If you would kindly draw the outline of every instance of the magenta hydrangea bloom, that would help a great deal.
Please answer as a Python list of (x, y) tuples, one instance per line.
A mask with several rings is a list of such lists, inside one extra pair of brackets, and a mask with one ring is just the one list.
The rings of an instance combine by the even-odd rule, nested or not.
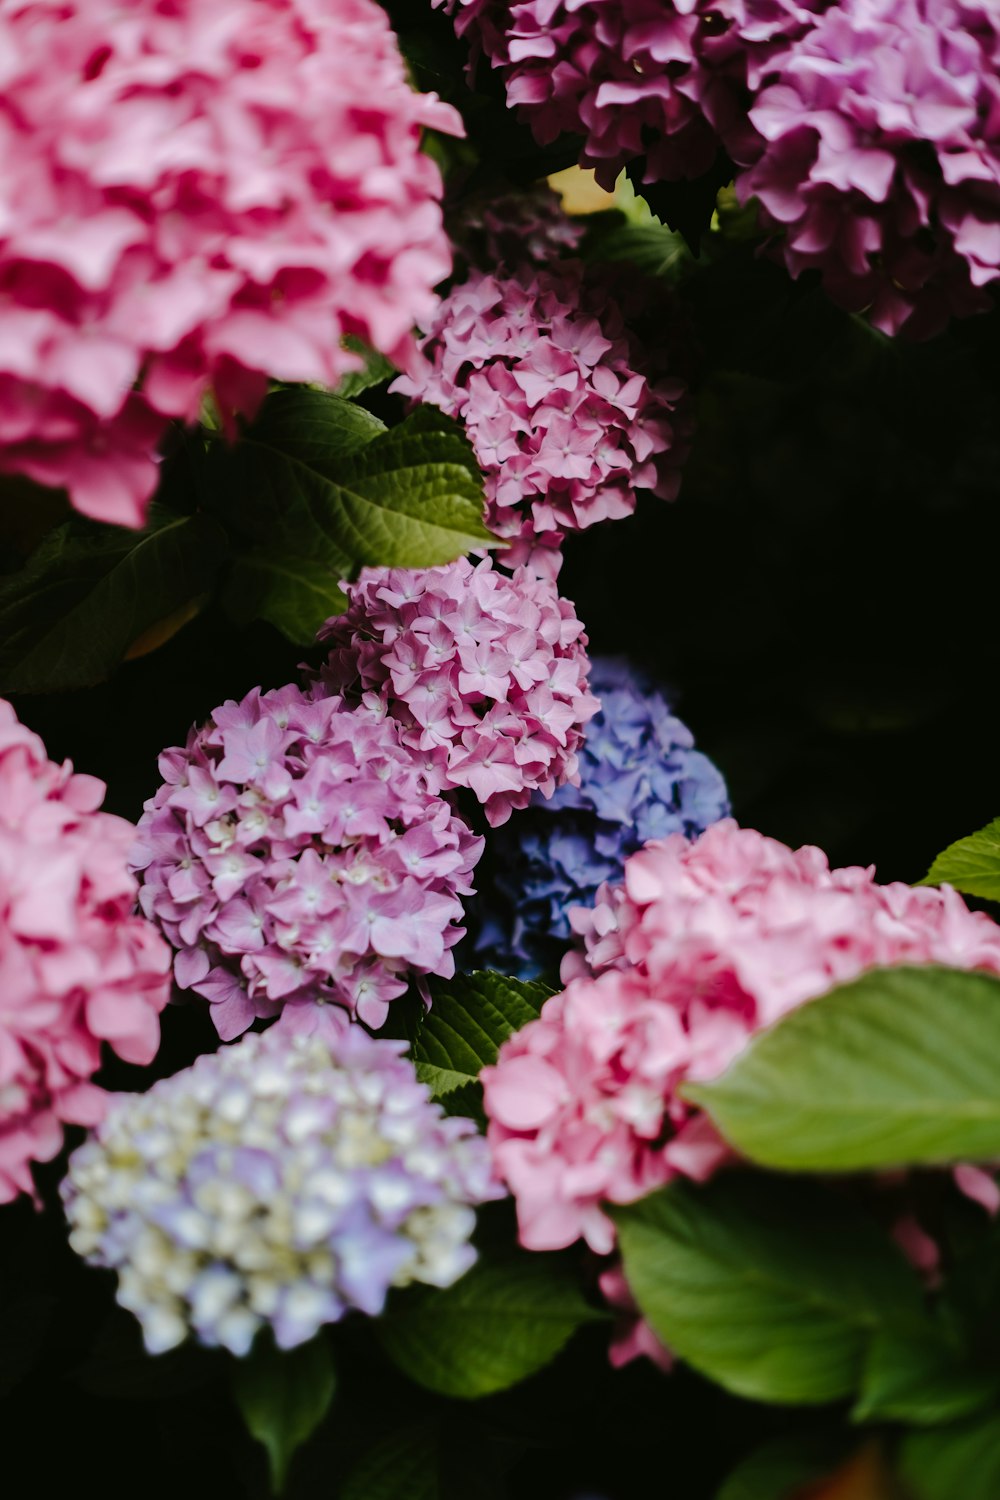
[(546, 183), (540, 181), (523, 190), (479, 195), (462, 201), (457, 213), (448, 219), (448, 230), (454, 242), (470, 261), (481, 269), (494, 272), (501, 267), (515, 268), (527, 263), (543, 267), (576, 253), (583, 239), (585, 226), (564, 212), (559, 195)]
[(688, 425), (679, 407), (686, 392), (682, 381), (646, 373), (644, 360), (609, 289), (585, 277), (581, 266), (571, 261), (546, 271), (525, 266), (496, 276), (475, 270), (445, 298), (421, 346), (425, 357), (420, 367), (398, 379), (393, 388), (462, 420), (486, 479), (487, 523), (496, 534), (515, 543), (504, 561), (526, 563), (554, 575), (559, 565), (558, 549), (566, 533), (632, 514), (640, 488), (669, 499), (676, 494)]
[(371, 1027), (383, 1024), (389, 1001), (406, 991), (409, 976), (454, 973), (453, 947), (463, 934), (461, 896), (472, 893), (469, 879), (483, 844), (428, 785), (428, 777), (379, 701), (369, 696), (352, 708), (336, 697), (313, 700), (295, 685), (225, 703), (202, 728), (192, 730), (185, 747), (166, 750), (159, 761), (164, 783), (146, 806), (131, 859), (142, 875), (141, 909), (158, 922), (176, 950), (176, 982), (208, 999), (216, 1028), (226, 1041), (240, 1034), (257, 1018), (282, 1014), (282, 1025), (309, 1029), (335, 1020), (320, 1002), (345, 1007)]
[(367, 568), (349, 591), (348, 611), (328, 622), (319, 635), (333, 647), (313, 690), (356, 696), (374, 693), (399, 725), (401, 739), (442, 789), (468, 788), (483, 806), (490, 825), (504, 824), (514, 809), (526, 807), (534, 791), (550, 797), (559, 785), (578, 782), (578, 756), (583, 728), (599, 706), (587, 687), (586, 636), (570, 602), (557, 593), (554, 583), (522, 567), (510, 576), (495, 570), (489, 557), (475, 565), (463, 558), (451, 564), (422, 571)]
[(404, 1042), (372, 1038), (360, 1026), (348, 1024), (325, 1036), (287, 1035), (278, 1027), (197, 1059), (192, 1067), (156, 1083), (144, 1094), (118, 1096), (103, 1125), (73, 1155), (62, 1188), (73, 1249), (90, 1263), (118, 1272), (117, 1300), (139, 1318), (148, 1352), (161, 1353), (190, 1336), (245, 1356), (261, 1328), (270, 1328), (279, 1347), (294, 1348), (354, 1308), (372, 1317), (381, 1312), (390, 1287), (418, 1283), (447, 1288), (474, 1264), (475, 1205), (504, 1196), (491, 1170), (488, 1146), (469, 1119), (445, 1116), (402, 1053)]
[(736, 161), (742, 161), (748, 142), (747, 102), (781, 40), (801, 33), (829, 0), (514, 0), (444, 0), (458, 31), (503, 74), (509, 106), (517, 108), (541, 144), (548, 144), (564, 133), (582, 136), (581, 164), (594, 169), (598, 181), (610, 190), (623, 166), (642, 159), (645, 182), (698, 177), (713, 164), (721, 141)]
[(76, 508), (103, 520), (139, 525), (157, 478), (155, 450), (171, 419), (192, 420), (210, 387), (224, 412), (253, 413), (271, 377), (333, 384), (358, 361), (340, 343), (352, 333), (404, 364), (411, 351), (411, 326), (431, 316), (434, 288), (451, 266), (440, 210), (441, 174), (419, 147), (423, 127), (460, 132), (456, 111), (412, 90), (386, 16), (375, 0), (174, 0), (129, 0), (110, 9), (88, 0), (23, 0), (0, 13), (0, 468), (68, 489)]
[(759, 159), (738, 185), (742, 196), (756, 195), (771, 226), (785, 231), (778, 247), (792, 274), (818, 268), (830, 295), (853, 312), (865, 310), (875, 326), (890, 334), (903, 329), (920, 336), (937, 331), (951, 315), (972, 312), (987, 304), (982, 288), (1000, 275), (1000, 11), (992, 0), (844, 0), (827, 11), (805, 35), (771, 62), (774, 75), (749, 116), (762, 139)]
[(494, 1159), (517, 1201), (521, 1241), (530, 1249), (565, 1247), (581, 1236), (600, 1254), (612, 1250), (615, 1230), (602, 1205), (634, 1201), (679, 1174), (703, 1180), (730, 1154), (708, 1119), (677, 1096), (681, 1082), (717, 1077), (756, 1032), (790, 1010), (875, 966), (924, 962), (1000, 973), (1000, 927), (982, 913), (970, 912), (954, 890), (876, 884), (871, 868), (831, 869), (822, 851), (807, 846), (796, 851), (725, 819), (690, 844), (681, 834), (651, 843), (627, 860), (623, 885), (604, 887), (593, 910), (577, 909), (574, 922), (584, 948), (563, 961), (564, 991), (547, 1001), (539, 1018), (514, 1035), (482, 1076)]
[(0, 1204), (33, 1190), (30, 1162), (50, 1160), (61, 1148), (64, 1123), (94, 1125), (103, 1115), (107, 1096), (91, 1080), (99, 1064), (104, 1041), (127, 1062), (145, 1064), (153, 1059), (159, 1043), (158, 1015), (169, 999), (170, 951), (153, 927), (133, 912), (137, 886), (126, 864), (134, 829), (127, 821), (98, 810), (106, 788), (101, 781), (48, 761), (42, 741), (20, 723), (10, 705), (0, 699)]

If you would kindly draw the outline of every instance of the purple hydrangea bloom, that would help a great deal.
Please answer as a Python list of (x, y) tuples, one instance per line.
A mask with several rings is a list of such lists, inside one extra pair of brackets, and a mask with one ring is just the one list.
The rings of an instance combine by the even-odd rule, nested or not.
[(349, 608), (319, 632), (333, 649), (312, 690), (317, 694), (371, 695), (399, 725), (401, 742), (438, 788), (471, 790), (494, 826), (506, 821), (513, 809), (527, 806), (533, 792), (549, 798), (558, 787), (577, 778), (577, 751), (597, 703), (587, 688), (586, 636), (571, 603), (559, 595), (553, 582), (521, 567), (511, 577), (495, 569), (489, 557), (475, 565), (463, 557), (452, 564), (420, 571), (369, 568), (348, 588)]
[(851, 311), (864, 311), (886, 333), (932, 334), (953, 314), (971, 313), (988, 304), (982, 288), (1000, 275), (1000, 10), (994, 0), (843, 0), (770, 63), (771, 74), (750, 115), (761, 138), (759, 158), (738, 184), (742, 196), (757, 195), (767, 223), (784, 232), (777, 247), (793, 275), (818, 268), (831, 295)]
[(282, 1025), (313, 1027), (322, 1019), (317, 1002), (335, 1002), (375, 1028), (384, 1021), (389, 1001), (406, 990), (409, 976), (454, 973), (453, 946), (461, 936), (462, 902), (483, 845), (435, 790), (380, 701), (371, 697), (350, 707), (333, 695), (314, 699), (293, 684), (272, 693), (255, 689), (239, 703), (228, 701), (201, 729), (192, 729), (185, 747), (166, 750), (159, 761), (164, 781), (140, 821), (131, 863), (142, 872), (140, 906), (174, 944), (176, 982), (208, 999), (219, 1036), (231, 1040), (258, 1018), (283, 1013)]
[(494, 276), (475, 269), (448, 294), (421, 345), (424, 360), (395, 382), (393, 389), (436, 406), (462, 421), (486, 479), (487, 525), (513, 545), (504, 558), (506, 564), (526, 564), (555, 577), (565, 534), (632, 513), (638, 489), (671, 499), (677, 492), (689, 425), (685, 410), (685, 384), (674, 375), (653, 374), (606, 282), (586, 275), (580, 263), (564, 262), (543, 270), (525, 263)]
[(648, 675), (619, 658), (595, 658), (590, 678), (602, 706), (590, 724), (580, 756), (580, 784), (562, 789), (547, 803), (535, 798), (529, 809), (488, 842), (488, 876), (482, 881), (476, 910), (480, 923), (474, 946), (479, 963), (526, 978), (556, 964), (571, 940), (569, 908), (592, 905), (600, 885), (621, 880), (625, 859), (648, 841), (679, 832), (693, 838), (730, 811), (725, 785), (719, 770), (695, 746), (690, 730), (673, 715), (668, 699)]
[(489, 1147), (469, 1119), (445, 1116), (402, 1054), (405, 1043), (373, 1037), (346, 1019), (340, 1029), (311, 1038), (273, 1028), (208, 1055), (140, 1095), (118, 1095), (101, 1127), (72, 1155), (62, 1189), (73, 1249), (90, 1263), (118, 1272), (118, 1301), (139, 1317), (148, 1351), (162, 1353), (190, 1336), (245, 1356), (260, 1328), (270, 1327), (280, 1348), (294, 1347), (352, 1309), (379, 1315), (390, 1287), (421, 1282), (444, 1288), (473, 1264), (474, 1205), (504, 1195), (492, 1174)]

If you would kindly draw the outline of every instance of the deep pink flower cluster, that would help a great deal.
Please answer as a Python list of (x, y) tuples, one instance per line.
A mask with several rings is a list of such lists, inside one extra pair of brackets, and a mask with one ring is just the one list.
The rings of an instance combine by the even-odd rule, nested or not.
[(444, 0), (458, 31), (503, 72), (509, 106), (518, 107), (542, 145), (565, 133), (584, 137), (581, 164), (594, 168), (598, 181), (610, 190), (624, 165), (645, 157), (645, 182), (698, 176), (711, 166), (722, 138), (735, 160), (741, 160), (746, 140), (746, 83), (754, 87), (780, 39), (800, 33), (823, 0), (513, 0)]
[(749, 116), (763, 140), (761, 157), (739, 183), (742, 196), (757, 195), (770, 225), (785, 231), (779, 248), (792, 274), (818, 267), (831, 296), (852, 311), (867, 309), (872, 322), (885, 332), (932, 333), (953, 313), (975, 312), (986, 300), (980, 288), (1000, 275), (1000, 11), (993, 0), (840, 0), (791, 48), (772, 60), (774, 80), (760, 95)]
[(754, 1033), (790, 1010), (876, 965), (931, 962), (1000, 973), (1000, 928), (982, 913), (971, 913), (954, 890), (875, 884), (871, 868), (831, 869), (821, 851), (807, 846), (796, 851), (726, 819), (691, 844), (680, 834), (649, 844), (626, 862), (624, 885), (604, 888), (593, 910), (577, 909), (574, 922), (585, 948), (563, 962), (564, 991), (546, 1002), (540, 1017), (512, 1037), (482, 1078), (496, 1164), (517, 1199), (521, 1241), (531, 1249), (561, 1248), (582, 1235), (599, 1254), (612, 1250), (615, 1231), (601, 1204), (633, 1201), (679, 1174), (704, 1179), (727, 1157), (728, 1150), (706, 1118), (677, 1097), (682, 1080), (718, 1076)]
[(77, 508), (105, 520), (138, 525), (156, 481), (155, 449), (170, 419), (192, 420), (210, 387), (223, 410), (253, 413), (269, 376), (334, 384), (357, 360), (340, 345), (343, 334), (359, 335), (399, 363), (409, 355), (411, 326), (433, 312), (433, 287), (449, 270), (450, 254), (441, 223), (439, 169), (419, 150), (422, 127), (461, 131), (453, 109), (412, 91), (386, 16), (374, 0), (200, 0), (129, 0), (110, 9), (89, 0), (20, 0), (0, 13), (0, 468), (68, 489)]
[(487, 523), (496, 534), (515, 543), (508, 559), (554, 574), (559, 567), (558, 549), (566, 533), (631, 514), (640, 488), (669, 499), (676, 493), (684, 450), (678, 439), (677, 407), (685, 393), (681, 380), (650, 377), (616, 300), (572, 262), (545, 271), (524, 266), (499, 277), (475, 270), (446, 297), (422, 344), (424, 363), (392, 387), (462, 420), (486, 479)]
[(472, 263), (483, 270), (496, 272), (500, 267), (514, 268), (529, 262), (543, 268), (577, 252), (583, 239), (584, 225), (564, 211), (558, 194), (543, 181), (521, 190), (472, 196), (461, 204), (459, 212), (448, 220), (448, 229), (454, 242)]
[(158, 1015), (169, 999), (170, 950), (148, 922), (132, 914), (137, 886), (126, 865), (134, 830), (128, 822), (99, 810), (105, 789), (101, 781), (48, 761), (42, 740), (19, 723), (11, 706), (0, 699), (0, 1204), (33, 1190), (30, 1162), (50, 1160), (61, 1148), (63, 1123), (93, 1125), (103, 1117), (106, 1095), (90, 1080), (98, 1067), (104, 1040), (128, 1063), (150, 1063), (159, 1043)]
[(389, 1001), (406, 990), (409, 974), (453, 974), (452, 948), (461, 936), (462, 901), (483, 844), (428, 786), (428, 780), (381, 704), (369, 698), (350, 709), (339, 698), (311, 699), (295, 685), (223, 704), (203, 728), (192, 730), (185, 747), (166, 750), (159, 761), (164, 784), (146, 805), (132, 859), (142, 873), (141, 906), (161, 926), (175, 949), (176, 982), (210, 1000), (213, 1021), (224, 1040), (240, 1035), (256, 1018), (282, 1014), (282, 1024), (308, 1029), (343, 1018), (344, 1011), (320, 1010), (317, 1002), (335, 1002), (375, 1028), (384, 1021)]
[(400, 726), (401, 739), (442, 788), (469, 788), (481, 803), (492, 826), (505, 822), (513, 809), (526, 807), (534, 791), (550, 797), (558, 786), (578, 781), (577, 752), (583, 740), (583, 727), (599, 706), (587, 688), (586, 636), (570, 602), (558, 595), (554, 584), (522, 567), (510, 577), (495, 570), (489, 557), (475, 565), (465, 559), (423, 571), (367, 569), (349, 590), (350, 606), (319, 633), (333, 648), (314, 689), (355, 697), (374, 692)]

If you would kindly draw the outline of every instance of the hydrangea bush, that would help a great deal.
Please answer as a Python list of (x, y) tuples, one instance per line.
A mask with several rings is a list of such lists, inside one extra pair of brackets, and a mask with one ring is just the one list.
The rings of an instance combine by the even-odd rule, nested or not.
[(0, 1394), (8, 1465), (70, 1495), (94, 1452), (107, 1494), (245, 1493), (249, 1500), (649, 1500), (995, 1500), (1000, 1491), (1000, 855), (993, 689), (1000, 249), (1000, 19), (988, 0), (0, 0)]

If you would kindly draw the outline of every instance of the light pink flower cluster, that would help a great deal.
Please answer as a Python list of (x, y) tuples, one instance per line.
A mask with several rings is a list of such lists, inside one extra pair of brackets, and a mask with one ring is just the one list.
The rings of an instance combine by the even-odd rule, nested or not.
[(831, 296), (852, 311), (867, 310), (873, 324), (889, 334), (904, 328), (921, 336), (935, 331), (953, 314), (975, 311), (987, 302), (981, 288), (1000, 275), (1000, 10), (994, 0), (841, 0), (804, 37), (772, 61), (775, 79), (761, 94), (749, 116), (764, 142), (760, 158), (739, 184), (742, 196), (757, 195), (770, 225), (785, 230), (780, 250), (792, 274), (818, 267)]
[(100, 1063), (102, 1041), (130, 1063), (149, 1064), (159, 1045), (158, 1015), (169, 999), (170, 950), (148, 922), (132, 914), (137, 886), (127, 867), (127, 854), (135, 830), (124, 820), (98, 810), (106, 788), (101, 781), (48, 761), (41, 739), (20, 724), (9, 704), (0, 699), (0, 1204), (33, 1190), (30, 1162), (50, 1160), (61, 1148), (63, 1123), (93, 1125), (103, 1117), (106, 1095), (91, 1080)]
[(319, 633), (333, 648), (314, 689), (356, 696), (374, 692), (400, 726), (401, 739), (441, 788), (468, 788), (483, 805), (491, 826), (500, 825), (536, 791), (549, 798), (558, 786), (578, 782), (577, 753), (583, 739), (583, 727), (599, 707), (587, 688), (586, 636), (570, 602), (558, 595), (554, 583), (522, 568), (509, 577), (495, 570), (489, 558), (474, 565), (464, 558), (451, 564), (422, 571), (367, 569), (349, 590), (350, 606)]
[(166, 750), (159, 761), (164, 783), (145, 808), (132, 858), (143, 877), (140, 905), (162, 927), (176, 951), (176, 982), (208, 999), (216, 1028), (226, 1041), (240, 1034), (257, 1018), (282, 1014), (282, 1024), (308, 1029), (344, 1018), (344, 1012), (320, 1011), (317, 1002), (335, 1002), (375, 1028), (385, 1020), (389, 1001), (406, 990), (409, 974), (453, 974), (452, 948), (461, 936), (462, 902), (483, 844), (429, 787), (426, 776), (377, 700), (367, 699), (350, 709), (337, 697), (313, 700), (295, 685), (223, 704), (203, 728), (192, 730), (185, 747)]
[(566, 533), (632, 513), (638, 488), (668, 499), (676, 493), (684, 450), (678, 439), (677, 408), (685, 393), (681, 380), (650, 377), (616, 300), (571, 262), (551, 270), (520, 269), (498, 277), (475, 270), (446, 297), (421, 346), (426, 359), (412, 374), (400, 377), (393, 388), (462, 420), (486, 479), (487, 523), (496, 534), (515, 543), (508, 560), (555, 574), (559, 564), (558, 549)]
[(155, 449), (170, 419), (192, 420), (210, 387), (225, 412), (253, 413), (270, 377), (333, 383), (357, 361), (340, 346), (343, 334), (359, 335), (399, 363), (409, 357), (411, 327), (434, 310), (433, 286), (449, 271), (450, 255), (441, 220), (439, 170), (419, 149), (423, 127), (461, 131), (453, 109), (412, 91), (386, 16), (375, 0), (131, 0), (110, 8), (87, 0), (18, 0), (0, 7), (0, 468), (68, 489), (77, 508), (104, 520), (139, 525), (157, 477)]
[(517, 1200), (521, 1241), (531, 1249), (561, 1248), (582, 1235), (599, 1254), (612, 1250), (615, 1232), (601, 1205), (635, 1200), (679, 1174), (704, 1179), (729, 1153), (708, 1120), (677, 1097), (677, 1086), (686, 1079), (708, 1079), (721, 1073), (752, 1035), (790, 1010), (877, 965), (931, 962), (1000, 972), (1000, 928), (982, 913), (971, 913), (954, 890), (875, 884), (871, 868), (831, 869), (821, 851), (807, 846), (796, 851), (726, 819), (691, 844), (680, 834), (649, 844), (626, 862), (624, 885), (604, 888), (593, 910), (577, 909), (574, 922), (585, 948), (563, 962), (564, 991), (546, 1002), (540, 1017), (512, 1037), (482, 1076), (494, 1159)]

